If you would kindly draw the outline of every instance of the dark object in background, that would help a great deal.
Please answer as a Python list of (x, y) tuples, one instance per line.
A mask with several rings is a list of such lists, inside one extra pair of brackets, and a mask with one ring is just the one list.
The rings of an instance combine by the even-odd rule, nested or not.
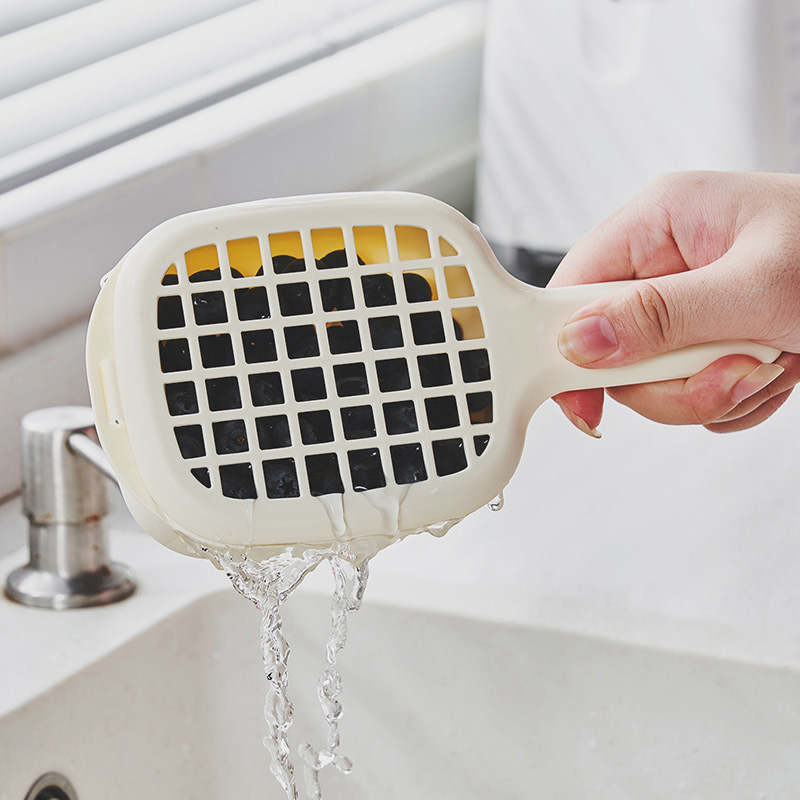
[(566, 253), (559, 251), (533, 250), (526, 248), (490, 243), (492, 250), (500, 262), (508, 272), (524, 282), (537, 287), (545, 287)]

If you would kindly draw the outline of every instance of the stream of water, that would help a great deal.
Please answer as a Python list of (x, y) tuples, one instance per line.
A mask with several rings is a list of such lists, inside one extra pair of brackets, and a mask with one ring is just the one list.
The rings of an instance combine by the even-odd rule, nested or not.
[(299, 557), (287, 552), (262, 561), (234, 556), (227, 552), (208, 549), (205, 553), (225, 571), (237, 591), (254, 603), (261, 611), (260, 643), (265, 675), (268, 685), (264, 711), (268, 731), (263, 743), (271, 756), (270, 770), (291, 800), (298, 799), (296, 775), (289, 739), (294, 709), (288, 694), (288, 661), (291, 649), (282, 631), (281, 605), (308, 572), (325, 560), (329, 562), (335, 580), (331, 611), (332, 622), (326, 646), (326, 665), (318, 684), (317, 692), (327, 724), (327, 744), (318, 751), (309, 742), (300, 745), (299, 754), (303, 762), (307, 794), (313, 800), (322, 800), (319, 772), (329, 765), (347, 775), (352, 769), (352, 762), (339, 752), (340, 742), (339, 724), (343, 712), (339, 696), (343, 683), (337, 665), (338, 655), (346, 642), (348, 615), (360, 609), (369, 573), (369, 560), (364, 558), (357, 566), (346, 552), (310, 548)]

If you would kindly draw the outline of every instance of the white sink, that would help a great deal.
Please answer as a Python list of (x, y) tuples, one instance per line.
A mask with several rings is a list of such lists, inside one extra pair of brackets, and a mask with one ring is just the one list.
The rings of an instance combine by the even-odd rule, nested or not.
[[(626, 643), (607, 638), (442, 612), (434, 591), (414, 586), (414, 607), (391, 604), (379, 557), (373, 564), (373, 594), (350, 620), (350, 638), (339, 660), (344, 680), (342, 750), (356, 765), (349, 778), (323, 770), (322, 785), (327, 799), (531, 800), (538, 798), (750, 800), (795, 797), (800, 783), (800, 671)], [(262, 746), (265, 683), (258, 656), (259, 613), (229, 587), (225, 578), (208, 564), (170, 553), (139, 533), (112, 533), (113, 556), (135, 568), (141, 587), (131, 600), (102, 609), (56, 612), (25, 608), (0, 599), (0, 800), (21, 800), (38, 775), (54, 769), (69, 778), (81, 800), (191, 797), (204, 799), (285, 797), (268, 771), (268, 756)], [(325, 742), (315, 691), (329, 619), (326, 575), (318, 575), (286, 603), (284, 627), (292, 645), (290, 689), (297, 710), (293, 741)], [(21, 562), (19, 552), (0, 562), (0, 577)]]

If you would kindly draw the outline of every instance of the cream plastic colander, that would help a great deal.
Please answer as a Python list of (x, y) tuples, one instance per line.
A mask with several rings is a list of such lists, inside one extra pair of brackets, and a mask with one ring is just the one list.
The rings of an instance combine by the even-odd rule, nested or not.
[(101, 441), (121, 480), (124, 497), (142, 527), (167, 546), (195, 555), (201, 547), (225, 548), (259, 559), (287, 546), (326, 547), (345, 542), (352, 552), (368, 555), (400, 535), (449, 525), (488, 502), (504, 488), (519, 462), (528, 421), (539, 404), (560, 391), (687, 377), (724, 355), (740, 353), (771, 362), (778, 352), (750, 342), (724, 342), (687, 348), (622, 368), (586, 370), (563, 359), (556, 346), (558, 329), (573, 312), (591, 300), (620, 288), (616, 283), (545, 290), (525, 285), (504, 272), (475, 225), (444, 203), (414, 194), (384, 192), (311, 196), (262, 201), (195, 212), (165, 222), (146, 235), (106, 277), (90, 321), (87, 350), (89, 385)]

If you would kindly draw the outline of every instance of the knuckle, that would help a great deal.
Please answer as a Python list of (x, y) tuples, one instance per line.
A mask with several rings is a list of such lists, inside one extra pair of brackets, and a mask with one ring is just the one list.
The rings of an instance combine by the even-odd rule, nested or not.
[(666, 172), (658, 175), (650, 179), (645, 186), (645, 190), (654, 194), (658, 194), (673, 187), (677, 183), (681, 181), (687, 173), (681, 172)]
[(706, 171), (697, 170), (693, 171), (681, 171), (664, 173), (653, 178), (646, 184), (644, 192), (657, 201), (668, 201), (678, 195), (695, 192), (706, 186), (709, 181), (710, 173)]
[(770, 313), (764, 315), (764, 337), (785, 342), (790, 345), (796, 343), (799, 337), (797, 307), (800, 307), (800, 279), (798, 271), (797, 257), (788, 255), (800, 253), (800, 239), (796, 232), (789, 232), (786, 237), (791, 237), (791, 241), (784, 244), (782, 252), (776, 253), (770, 264), (758, 273), (754, 287), (755, 301), (762, 305), (769, 303)]
[(638, 283), (633, 287), (629, 298), (630, 322), (635, 334), (648, 350), (655, 352), (662, 350), (671, 341), (673, 332), (673, 322), (670, 308), (664, 297), (658, 289), (649, 282), (643, 281)]

